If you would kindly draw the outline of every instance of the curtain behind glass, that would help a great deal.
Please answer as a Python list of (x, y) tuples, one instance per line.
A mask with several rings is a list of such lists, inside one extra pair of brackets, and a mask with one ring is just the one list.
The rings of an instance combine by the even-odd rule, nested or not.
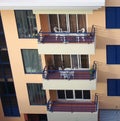
[(17, 26), (19, 38), (33, 38), (37, 35), (37, 31), (36, 20), (35, 16), (32, 12), (32, 10), (15, 10), (15, 14)]
[(70, 32), (77, 32), (77, 26), (76, 19), (76, 15), (69, 15), (70, 25)]
[(67, 26), (66, 19), (66, 15), (64, 14), (60, 15), (59, 16), (60, 29), (61, 27), (63, 31), (67, 31)]
[(63, 55), (63, 64), (64, 68), (71, 68), (70, 59), (70, 55)]
[(46, 103), (46, 97), (45, 90), (42, 90), (42, 84), (27, 84), (28, 93), (29, 97), (30, 104), (33, 105), (45, 105)]
[(86, 16), (81, 14), (82, 15), (78, 15), (78, 30), (82, 29), (80, 28), (85, 28), (86, 30)]
[(84, 68), (89, 68), (89, 62), (88, 55), (81, 55), (81, 67)]
[(34, 49), (33, 50), (29, 50), (25, 49), (27, 50), (22, 50), (23, 59), (24, 63), (25, 72), (28, 73), (38, 73), (42, 72), (42, 69), (41, 62), (40, 58), (38, 54), (38, 51)]
[(54, 64), (57, 70), (58, 68), (63, 66), (63, 63), (61, 59), (61, 55), (54, 55)]
[(78, 68), (78, 60), (77, 55), (71, 55), (72, 61), (72, 68)]
[(54, 15), (49, 15), (50, 25), (51, 28), (51, 32), (54, 32), (53, 28), (54, 30), (54, 27), (58, 27), (57, 15), (53, 14)]

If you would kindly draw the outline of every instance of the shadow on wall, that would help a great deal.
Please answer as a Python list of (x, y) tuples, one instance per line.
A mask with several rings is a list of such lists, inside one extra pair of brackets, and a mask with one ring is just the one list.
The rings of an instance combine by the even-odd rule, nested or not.
[(105, 49), (106, 45), (107, 44), (112, 45), (110, 44), (115, 44), (119, 43), (120, 33), (119, 35), (120, 31), (119, 29), (107, 29), (101, 26), (95, 25), (96, 40), (96, 48), (101, 49)]
[(120, 73), (120, 65), (114, 66), (116, 65), (110, 65), (99, 61), (95, 61), (97, 65), (97, 81), (100, 82), (106, 82), (108, 78), (120, 78), (119, 71)]

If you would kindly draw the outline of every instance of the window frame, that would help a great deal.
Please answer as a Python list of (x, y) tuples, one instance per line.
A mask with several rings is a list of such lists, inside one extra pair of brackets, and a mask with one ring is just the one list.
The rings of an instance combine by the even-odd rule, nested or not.
[[(15, 18), (16, 22), (16, 26), (18, 34), (18, 38), (21, 39), (35, 39), (36, 38), (38, 34), (37, 27), (36, 15), (34, 14), (33, 14), (32, 10), (14, 10)], [(23, 24), (21, 28), (23, 29), (21, 29), (23, 32), (23, 36), (21, 37), (20, 33), (21, 35), (22, 31), (21, 34), (19, 29), (17, 28), (19, 28), (18, 25), (19, 27), (17, 20), (17, 11), (25, 12), (27, 16), (27, 13), (28, 15), (30, 11), (31, 13), (31, 19), (35, 18), (34, 19), (36, 20), (31, 20), (25, 19), (26, 22), (27, 20), (27, 25), (26, 25), (28, 29), (27, 28), (27, 32), (29, 33), (25, 34), (25, 29), (24, 31)], [(34, 24), (36, 25), (33, 27), (33, 30), (30, 29), (31, 27), (30, 23), (31, 24), (32, 23), (35, 22)], [(29, 32), (31, 31), (35, 31), (33, 33)], [(24, 23), (25, 25), (25, 22)]]
[(120, 53), (120, 45), (106, 45), (106, 63), (110, 65), (116, 65), (120, 64), (119, 51)]
[[(66, 94), (67, 96), (66, 91), (68, 90), (63, 90), (65, 95), (65, 98), (63, 99), (59, 98), (58, 91), (62, 91), (61, 90), (57, 90), (56, 93), (57, 93), (56, 96), (57, 94), (57, 99), (60, 100), (77, 100), (86, 101), (90, 101), (91, 99), (91, 94), (90, 90), (86, 90), (89, 91), (90, 93), (90, 99), (85, 99), (84, 96), (84, 92), (85, 90), (71, 90), (73, 93), (73, 98), (67, 98)], [(82, 98), (76, 98), (75, 91), (82, 91)]]
[[(69, 55), (69, 58), (70, 58), (70, 67), (65, 67), (65, 68), (72, 68), (73, 69), (75, 68), (75, 69), (83, 69), (83, 70), (88, 70), (90, 68), (90, 56), (86, 54), (83, 54), (83, 55), (87, 55), (88, 58), (88, 68), (84, 68), (84, 67), (82, 67), (82, 63), (81, 60), (82, 60), (82, 55), (75, 55), (75, 54), (71, 54), (71, 55)], [(72, 56), (77, 56), (77, 67), (76, 66), (73, 66), (73, 59), (72, 59)], [(63, 62), (64, 62), (64, 59), (63, 58), (64, 55), (61, 54), (61, 55), (59, 55), (61, 59), (61, 64), (63, 64), (64, 67), (64, 63)], [(55, 66), (55, 61), (54, 60), (56, 60), (54, 58), (56, 55), (53, 55), (53, 62)], [(58, 56), (58, 55), (57, 55)]]
[[(41, 83), (28, 83), (26, 84), (27, 92), (28, 94), (29, 103), (31, 106), (40, 105), (42, 106), (43, 105), (44, 106), (44, 105), (47, 105), (47, 97), (46, 97), (46, 90), (44, 90), (42, 89), (42, 84)], [(38, 103), (36, 103), (37, 101), (35, 99), (34, 96), (38, 94), (38, 91), (40, 96), (43, 96), (43, 94), (42, 93), (44, 93), (44, 100), (43, 97), (42, 97), (42, 99), (39, 98), (39, 99), (37, 98), (40, 101), (40, 100), (43, 100), (43, 102), (38, 102)], [(32, 91), (32, 95), (29, 89), (34, 87), (34, 90)], [(41, 87), (39, 87), (39, 89), (38, 89), (38, 87), (35, 87), (36, 85)], [(33, 87), (30, 87), (30, 86), (33, 86)], [(31, 102), (31, 99), (33, 102)], [(40, 93), (40, 91), (42, 92)], [(44, 104), (42, 104), (44, 102)], [(41, 89), (41, 90), (38, 90)], [(28, 86), (28, 85), (30, 85)], [(31, 96), (33, 96), (31, 97)], [(34, 85), (34, 86), (33, 85)], [(37, 91), (36, 90), (37, 90)], [(36, 92), (35, 92), (36, 91)], [(37, 93), (37, 94), (36, 93)], [(34, 101), (33, 101), (34, 100)], [(36, 104), (35, 103), (36, 103)]]
[(120, 79), (107, 79), (107, 96), (113, 96), (111, 97), (116, 96), (120, 96), (120, 88), (119, 90), (120, 83)]
[[(41, 55), (38, 54), (40, 53), (36, 53), (39, 55), (37, 55), (38, 57), (38, 61), (37, 62), (39, 65), (39, 67), (41, 71), (37, 72), (27, 72), (26, 69), (25, 65), (25, 61), (23, 53), (24, 50), (30, 50), (28, 51), (36, 50), (38, 52), (38, 50), (36, 49), (21, 49), (22, 60), (24, 69), (24, 73), (27, 74), (42, 74), (43, 70), (42, 64)], [(38, 67), (38, 66), (37, 65), (37, 67)]]
[[(64, 15), (66, 15), (66, 26), (67, 30), (65, 31), (70, 32), (70, 27), (71, 29), (70, 24), (70, 15), (72, 15), (72, 14), (63, 14)], [(78, 19), (78, 15), (80, 15), (80, 14), (73, 14), (73, 15), (76, 15), (76, 28), (77, 32), (79, 29), (79, 25), (77, 24), (79, 24)], [(60, 28), (60, 24), (59, 15), (61, 15), (61, 14), (55, 14), (57, 17), (57, 25), (58, 23), (57, 27)], [(85, 20), (86, 26), (85, 24), (86, 27), (85, 28), (87, 31), (87, 15), (86, 14), (82, 14), (83, 15), (85, 15)], [(50, 20), (50, 15), (49, 17), (49, 21), (50, 31), (52, 32)]]

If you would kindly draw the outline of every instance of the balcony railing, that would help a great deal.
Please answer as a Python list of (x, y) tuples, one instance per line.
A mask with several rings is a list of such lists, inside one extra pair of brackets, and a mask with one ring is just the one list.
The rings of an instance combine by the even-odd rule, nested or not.
[(75, 79), (81, 79), (86, 80), (87, 79), (92, 80), (96, 78), (96, 70), (91, 70), (93, 69), (87, 70), (77, 70), (71, 69), (73, 70), (69, 69), (65, 68), (67, 69), (61, 70), (44, 70), (43, 73), (43, 78), (46, 79), (68, 79), (66, 80)]
[(77, 101), (73, 100), (68, 100), (70, 101), (66, 100), (61, 101), (59, 100), (53, 101), (49, 100), (47, 104), (47, 107), (48, 111), (55, 112), (97, 112), (98, 110), (98, 97), (99, 96), (95, 95), (95, 100), (94, 101), (86, 102)]
[(38, 40), (39, 43), (91, 43), (95, 41), (95, 29), (93, 25), (91, 31), (92, 32), (83, 32), (85, 33), (81, 32), (72, 33), (68, 32), (61, 31), (63, 32), (53, 32), (55, 33), (49, 32), (44, 32), (40, 31), (39, 33)]

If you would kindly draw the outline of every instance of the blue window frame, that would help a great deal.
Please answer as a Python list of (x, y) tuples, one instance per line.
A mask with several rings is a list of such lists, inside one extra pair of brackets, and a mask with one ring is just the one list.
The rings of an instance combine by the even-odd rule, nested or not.
[(107, 62), (107, 64), (120, 64), (120, 54), (119, 56), (120, 50), (120, 45), (107, 45), (106, 48)]
[(13, 82), (8, 82), (4, 81), (6, 82), (0, 82), (0, 96), (3, 109), (4, 115), (7, 116), (16, 116), (14, 117), (20, 116), (18, 105), (15, 93), (15, 90)]
[(116, 28), (120, 28), (120, 7), (106, 7), (106, 28), (114, 29), (114, 28), (118, 29)]
[(107, 95), (110, 96), (120, 96), (120, 87), (119, 89), (120, 85), (120, 79), (108, 79), (107, 82)]
[(5, 116), (17, 116), (15, 117), (20, 116), (19, 110), (16, 97), (15, 95), (3, 95), (2, 97), (1, 95), (1, 100), (4, 113)]

